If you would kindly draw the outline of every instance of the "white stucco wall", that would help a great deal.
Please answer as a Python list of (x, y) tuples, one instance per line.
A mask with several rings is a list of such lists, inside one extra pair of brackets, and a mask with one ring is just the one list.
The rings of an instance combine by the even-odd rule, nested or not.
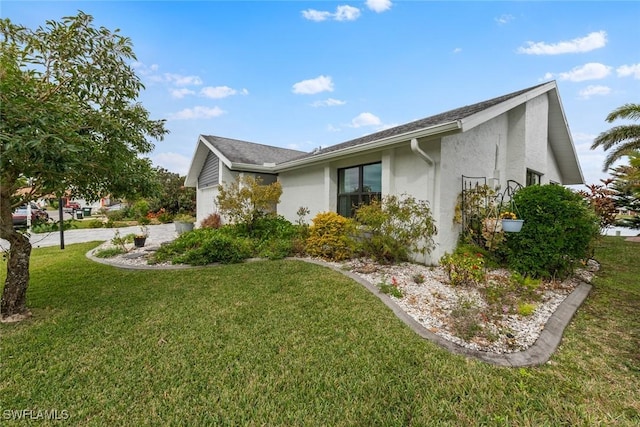
[[(548, 162), (547, 152), (548, 146), (548, 99), (546, 93), (533, 99), (527, 101), (525, 115), (525, 133), (526, 137), (525, 150), (525, 167), (541, 174), (544, 180), (548, 172), (547, 164)], [(524, 185), (525, 180), (519, 182)]]
[(277, 210), (278, 214), (283, 216), (289, 221), (294, 222), (298, 220), (297, 210), (301, 207), (306, 207), (311, 211), (304, 219), (308, 222), (318, 213), (329, 210), (328, 207), (329, 200), (325, 193), (325, 187), (324, 166), (320, 165), (307, 168), (280, 173), (278, 179), (282, 185), (283, 191)]
[[(462, 176), (487, 177), (487, 184), (491, 186), (498, 185), (508, 179), (506, 171), (509, 123), (507, 115), (501, 115), (462, 134), (451, 135), (443, 138), (441, 151), (440, 196), (438, 218), (438, 246), (432, 255), (432, 261), (437, 261), (446, 252), (452, 252), (456, 247), (461, 227), (454, 222), (455, 208), (462, 190)], [(491, 178), (495, 177), (499, 179), (494, 182)]]

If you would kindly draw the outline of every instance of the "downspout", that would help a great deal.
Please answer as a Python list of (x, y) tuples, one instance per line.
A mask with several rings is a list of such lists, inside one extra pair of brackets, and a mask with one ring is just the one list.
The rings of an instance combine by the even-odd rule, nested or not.
[(434, 160), (425, 152), (421, 149), (416, 138), (411, 139), (411, 150), (417, 155), (422, 158), (425, 162), (431, 166), (434, 166)]
[(426, 163), (430, 166), (430, 170), (429, 177), (431, 184), (428, 189), (427, 199), (431, 205), (433, 215), (435, 220), (437, 220), (439, 215), (437, 214), (439, 207), (437, 204), (436, 195), (437, 184), (436, 181), (437, 174), (435, 161), (423, 150), (420, 147), (417, 138), (413, 138), (410, 145), (412, 152), (422, 159)]

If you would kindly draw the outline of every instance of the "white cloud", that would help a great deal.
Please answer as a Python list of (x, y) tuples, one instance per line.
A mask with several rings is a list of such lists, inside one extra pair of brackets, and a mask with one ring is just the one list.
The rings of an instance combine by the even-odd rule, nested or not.
[(302, 11), (302, 14), (305, 19), (313, 21), (318, 22), (324, 21), (331, 18), (333, 16), (331, 12), (325, 11), (320, 11), (312, 9), (310, 9)]
[(135, 69), (137, 73), (146, 76), (154, 73), (157, 72), (158, 68), (159, 68), (157, 64), (153, 64), (150, 66), (138, 61), (134, 61), (136, 62), (131, 63), (131, 67)]
[(200, 94), (208, 98), (215, 99), (219, 99), (234, 95), (238, 92), (237, 91), (227, 86), (222, 86), (212, 87), (211, 86), (202, 88)]
[(552, 44), (548, 44), (544, 42), (535, 42), (529, 41), (525, 43), (526, 47), (519, 47), (517, 51), (518, 53), (538, 55), (552, 55), (570, 53), (579, 53), (591, 51), (605, 46), (607, 42), (607, 34), (604, 30), (597, 32), (593, 32), (584, 37)]
[(623, 65), (617, 68), (617, 73), (618, 77), (624, 77), (633, 76), (634, 79), (640, 79), (640, 63), (636, 64), (628, 65)]
[(314, 79), (304, 80), (293, 85), (293, 92), (297, 94), (314, 94), (326, 91), (333, 92), (333, 86), (332, 77), (322, 75)]
[(316, 101), (311, 104), (311, 106), (316, 107), (330, 107), (334, 106), (345, 105), (346, 101), (339, 100), (332, 98), (327, 98), (329, 99), (318, 101)]
[(611, 89), (609, 87), (600, 85), (590, 85), (580, 91), (579, 92), (580, 97), (584, 99), (588, 99), (592, 96), (597, 95), (607, 95), (611, 93)]
[(193, 108), (188, 108), (176, 113), (170, 115), (169, 118), (175, 120), (182, 120), (203, 119), (217, 117), (225, 113), (225, 111), (216, 106), (212, 108), (209, 107), (197, 106)]
[(325, 21), (331, 19), (338, 21), (352, 21), (358, 19), (361, 13), (360, 9), (347, 5), (342, 5), (337, 7), (335, 13), (333, 13), (326, 11), (320, 11), (313, 9), (308, 9), (301, 12), (303, 17), (308, 20), (311, 20), (317, 22)]
[(351, 122), (350, 127), (357, 128), (368, 126), (380, 126), (382, 123), (378, 117), (373, 114), (368, 112), (364, 112), (355, 117)]
[(327, 125), (327, 131), (332, 132), (339, 132), (342, 130), (338, 127), (331, 125), (333, 124), (328, 124), (330, 125)]
[(161, 79), (165, 82), (171, 83), (178, 86), (201, 85), (203, 83), (200, 77), (196, 76), (185, 76), (177, 74), (165, 73)]
[(152, 156), (152, 161), (154, 165), (163, 167), (169, 171), (184, 176), (187, 174), (190, 164), (190, 159), (180, 154), (172, 152), (166, 152), (164, 153), (158, 153)]
[(245, 95), (245, 96), (249, 94), (249, 91), (245, 88), (243, 88), (240, 93), (243, 95)]
[(504, 14), (500, 16), (495, 18), (495, 20), (498, 24), (503, 25), (507, 24), (515, 19), (514, 16), (513, 16), (509, 14)]
[(182, 88), (178, 89), (173, 89), (171, 90), (171, 94), (173, 98), (179, 98), (179, 99), (183, 98), (188, 95), (192, 95), (196, 93), (195, 92), (189, 89), (185, 88)]
[(599, 63), (588, 63), (581, 66), (575, 67), (571, 70), (567, 72), (563, 72), (555, 74), (551, 73), (545, 73), (545, 79), (550, 79), (556, 77), (561, 80), (566, 80), (576, 82), (591, 80), (602, 79), (608, 76), (611, 72), (612, 67)]
[(366, 6), (371, 10), (376, 11), (374, 12), (380, 13), (390, 9), (393, 3), (389, 0), (367, 0), (366, 2)]
[(462, 52), (462, 48), (458, 48), (460, 47), (456, 48), (453, 51), (454, 54), (458, 54), (458, 53)]
[(352, 21), (357, 19), (360, 15), (360, 9), (347, 5), (342, 5), (337, 7), (336, 12), (334, 15), (334, 19), (338, 21)]

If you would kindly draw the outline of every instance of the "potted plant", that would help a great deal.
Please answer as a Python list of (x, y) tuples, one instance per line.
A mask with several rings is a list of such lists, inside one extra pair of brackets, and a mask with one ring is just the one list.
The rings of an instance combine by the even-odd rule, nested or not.
[(141, 231), (134, 236), (134, 246), (137, 248), (145, 247), (146, 239), (148, 237), (149, 233), (148, 226), (144, 225), (140, 227)]
[(188, 214), (179, 214), (174, 217), (175, 230), (176, 229), (177, 234), (181, 234), (185, 232), (192, 231), (194, 227), (196, 219), (192, 216)]
[(522, 228), (524, 220), (518, 219), (515, 213), (508, 211), (501, 213), (500, 217), (502, 224), (502, 228), (504, 232), (520, 232)]

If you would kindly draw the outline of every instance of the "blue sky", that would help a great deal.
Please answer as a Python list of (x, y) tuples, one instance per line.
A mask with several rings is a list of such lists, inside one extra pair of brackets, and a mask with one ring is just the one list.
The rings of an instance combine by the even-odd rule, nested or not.
[(613, 126), (605, 122), (606, 114), (622, 104), (640, 101), (640, 2), (547, 2), (529, 1), (473, 2), (396, 1), (382, 0), (354, 1), (124, 1), (1, 1), (0, 16), (31, 28), (83, 11), (95, 17), (95, 25), (115, 29), (131, 39), (139, 62), (134, 65), (146, 88), (139, 99), (155, 119), (164, 118), (171, 133), (159, 143), (151, 156), (154, 164), (185, 175), (199, 134), (210, 134), (307, 151), (336, 144), (362, 135), (556, 79), (587, 185), (607, 176), (601, 171), (604, 153), (588, 149), (594, 137)]

